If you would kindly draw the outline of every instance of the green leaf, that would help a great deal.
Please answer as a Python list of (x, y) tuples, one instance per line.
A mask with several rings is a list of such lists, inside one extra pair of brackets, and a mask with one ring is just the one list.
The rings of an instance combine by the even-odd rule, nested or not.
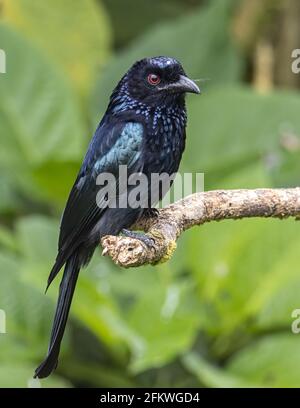
[[(114, 43), (116, 48), (120, 49), (127, 45), (127, 44), (154, 24), (158, 24), (163, 22), (167, 19), (169, 20), (181, 16), (188, 11), (189, 12), (197, 8), (197, 3), (190, 3), (187, 5), (185, 1), (179, 0), (151, 0), (153, 1), (128, 0), (125, 2), (122, 0), (113, 1), (109, 0), (102, 0), (110, 16), (111, 21), (114, 34)], [(130, 21), (130, 24), (124, 24), (124, 21)]]
[[(276, 295), (274, 288), (279, 287), (285, 274), (290, 278), (299, 269), (295, 269), (295, 257), (289, 259), (291, 254), (290, 245), (299, 235), (297, 223), (292, 220), (253, 220), (230, 221), (203, 226), (200, 231), (195, 231), (189, 234), (189, 245), (185, 243), (189, 249), (189, 260), (186, 267), (191, 266), (192, 275), (198, 284), (198, 295), (202, 305), (202, 310), (198, 313), (205, 316), (205, 327), (208, 333), (225, 336), (239, 331), (241, 340), (242, 332), (247, 333), (246, 327), (252, 327), (248, 319), (256, 316), (270, 298), (269, 293)], [(236, 342), (229, 342), (228, 347), (237, 347)], [(276, 271), (280, 266), (280, 275)], [(285, 319), (291, 317), (289, 312)]]
[(8, 250), (15, 251), (17, 250), (17, 241), (15, 236), (12, 232), (12, 231), (5, 227), (0, 225), (0, 244), (1, 248), (4, 248)]
[[(117, 353), (120, 357), (123, 353), (125, 344), (134, 341), (134, 337), (126, 327), (126, 323), (122, 320), (115, 301), (104, 291), (104, 282), (92, 270), (96, 268), (102, 270), (102, 265), (97, 265), (101, 262), (96, 254), (87, 271), (82, 269), (76, 289), (76, 297), (74, 298), (71, 310), (71, 315), (77, 319), (99, 339), (105, 344), (110, 347), (111, 353)], [(56, 256), (57, 251), (58, 227), (58, 223), (50, 218), (42, 216), (28, 216), (20, 219), (17, 223), (16, 228), (19, 253), (21, 253), (20, 261), (22, 274), (21, 279), (23, 283), (35, 289), (41, 295), (45, 302), (50, 299), (52, 302), (52, 310), (49, 309), (46, 321), (46, 326), (50, 331), (51, 320), (58, 295), (58, 285), (61, 278), (61, 273), (57, 278), (45, 296), (44, 291), (48, 276)]]
[(67, 380), (63, 379), (56, 375), (54, 375), (47, 379), (41, 381), (37, 380), (33, 380), (34, 366), (29, 364), (25, 365), (23, 362), (19, 364), (15, 362), (11, 364), (1, 364), (0, 371), (0, 387), (3, 388), (60, 388), (71, 387)]
[(0, 295), (0, 309), (4, 311), (5, 315), (5, 334), (0, 335), (1, 348), (2, 352), (0, 358), (2, 362), (5, 361), (12, 363), (18, 361), (29, 361), (33, 358), (37, 358), (40, 355), (44, 354), (43, 343), (48, 336), (48, 324), (44, 317), (51, 311), (49, 302), (41, 292), (40, 293), (27, 283), (23, 282), (21, 273), (23, 265), (21, 261), (16, 256), (0, 253), (0, 270), (5, 272), (1, 278)]
[(67, 373), (67, 377), (72, 379), (72, 381), (76, 381), (80, 383), (84, 382), (94, 387), (99, 388), (103, 387), (118, 388), (133, 388), (137, 386), (131, 379), (126, 377), (123, 371), (118, 371), (112, 368), (107, 366), (103, 366), (99, 363), (95, 364), (94, 362), (89, 364), (85, 364), (81, 361), (79, 362), (69, 361), (64, 361), (63, 372)]
[[(183, 270), (188, 271), (195, 285), (195, 290), (198, 301), (197, 307), (199, 322), (206, 335), (212, 341), (210, 351), (216, 358), (227, 356), (242, 345), (245, 341), (249, 341), (249, 336), (260, 330), (288, 327), (291, 323), (291, 311), (298, 307), (297, 296), (299, 285), (298, 273), (299, 233), (298, 223), (293, 220), (265, 220), (247, 219), (238, 221), (224, 221), (220, 223), (210, 223), (186, 232), (178, 243), (178, 247), (171, 268), (178, 274)], [(244, 168), (242, 172), (222, 180), (222, 186), (234, 188), (245, 187), (260, 187), (268, 185), (270, 179), (259, 163)]]
[(130, 366), (131, 370), (135, 373), (143, 371), (150, 368), (160, 367), (171, 361), (177, 356), (188, 349), (194, 341), (199, 322), (197, 311), (192, 308), (189, 302), (190, 293), (186, 286), (174, 285), (162, 289), (152, 290), (152, 293), (142, 297), (134, 304), (128, 316), (128, 324), (141, 338), (140, 348), (135, 350)]
[(284, 327), (290, 329), (292, 320), (291, 317), (292, 311), (299, 308), (299, 291), (300, 287), (299, 266), (299, 254), (300, 240), (298, 239), (297, 232), (298, 223), (294, 223), (296, 231), (295, 237), (289, 241), (287, 247), (284, 247), (278, 260), (273, 266), (272, 274), (268, 274), (262, 279), (260, 279), (255, 292), (248, 300), (246, 311), (254, 320), (253, 323), (255, 330), (267, 330), (276, 329)]
[(290, 92), (278, 91), (265, 95), (260, 95), (248, 88), (228, 86), (222, 88), (212, 89), (206, 94), (199, 97), (190, 97), (188, 111), (187, 147), (183, 157), (182, 170), (205, 173), (205, 185), (207, 189), (220, 185), (220, 180), (235, 172), (240, 172), (244, 167), (252, 163), (259, 162), (264, 166), (266, 173), (270, 172), (272, 178), (275, 169), (280, 166), (282, 151), (280, 144), (283, 133), (287, 127), (293, 130), (296, 134), (300, 132), (300, 121), (299, 116), (300, 102), (297, 94)]
[(13, 184), (13, 180), (14, 178), (10, 175), (8, 170), (2, 170), (0, 177), (0, 198), (1, 196), (0, 205), (0, 213), (11, 213), (15, 212), (20, 209), (21, 205), (20, 201), (20, 197), (17, 195), (15, 186)]
[(13, 1), (4, 1), (3, 13), (4, 19), (42, 49), (44, 53), (64, 69), (65, 73), (71, 78), (72, 84), (85, 93), (89, 90), (92, 83), (91, 79), (95, 76), (97, 68), (104, 64), (109, 55), (110, 37), (110, 31), (108, 19), (100, 1), (88, 0), (82, 0), (75, 3), (71, 0), (44, 0), (40, 2), (33, 0), (15, 0)]
[(201, 384), (207, 387), (224, 388), (233, 388), (258, 387), (255, 383), (248, 382), (239, 376), (235, 376), (234, 374), (230, 373), (222, 368), (215, 366), (207, 361), (201, 357), (201, 355), (194, 352), (190, 352), (182, 357), (182, 361), (187, 370), (188, 370), (196, 376)]
[(299, 387), (299, 366), (300, 362), (299, 345), (299, 339), (297, 335), (291, 333), (287, 334), (277, 334), (266, 336), (260, 339), (246, 347), (232, 357), (226, 366), (226, 368), (231, 374), (252, 382), (257, 383), (264, 387)]
[(46, 263), (52, 263), (55, 258), (57, 251), (57, 245), (59, 226), (57, 222), (52, 219), (42, 216), (35, 215), (19, 219), (16, 226), (19, 244), (19, 248), (26, 260), (27, 261), (42, 261)]
[[(9, 172), (11, 178), (17, 186), (29, 196), (33, 194), (38, 197), (51, 197), (59, 202), (62, 196), (65, 200), (66, 191), (70, 186), (67, 181), (71, 178), (68, 166), (60, 167), (61, 172), (59, 177), (52, 170), (57, 163), (78, 162), (82, 152), (84, 128), (80, 113), (72, 92), (65, 77), (55, 70), (50, 62), (21, 37), (6, 26), (1, 23), (0, 28), (1, 46), (5, 49), (7, 57), (7, 73), (0, 76), (0, 139), (2, 148), (0, 154), (1, 171)], [(41, 174), (39, 179), (33, 176), (40, 167), (49, 166), (46, 178)], [(57, 197), (57, 189), (51, 187), (56, 184), (60, 184), (64, 187), (62, 195)], [(72, 166), (72, 178), (76, 175)]]

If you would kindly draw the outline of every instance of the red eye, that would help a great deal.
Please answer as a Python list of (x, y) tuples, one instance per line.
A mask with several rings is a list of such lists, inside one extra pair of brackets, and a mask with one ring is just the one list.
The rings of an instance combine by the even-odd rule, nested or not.
[(148, 75), (147, 80), (150, 85), (154, 85), (154, 86), (159, 84), (161, 81), (161, 79), (159, 75), (152, 73)]

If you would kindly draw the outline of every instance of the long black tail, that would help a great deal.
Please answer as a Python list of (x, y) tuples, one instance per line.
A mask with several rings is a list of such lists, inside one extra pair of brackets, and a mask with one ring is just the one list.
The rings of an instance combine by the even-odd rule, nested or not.
[(79, 257), (79, 249), (67, 260), (64, 271), (61, 283), (60, 284), (59, 296), (52, 328), (50, 343), (47, 356), (41, 364), (35, 371), (34, 377), (44, 378), (50, 375), (57, 365), (61, 342), (63, 337), (70, 308), (79, 272), (81, 267), (81, 263)]

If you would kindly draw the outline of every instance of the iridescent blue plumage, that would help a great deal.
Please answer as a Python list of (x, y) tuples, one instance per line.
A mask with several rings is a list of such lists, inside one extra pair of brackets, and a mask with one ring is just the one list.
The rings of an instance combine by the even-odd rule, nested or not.
[[(90, 259), (102, 236), (119, 234), (123, 229), (128, 228), (142, 215), (144, 209), (140, 207), (114, 208), (97, 206), (96, 198), (99, 188), (96, 182), (97, 176), (106, 172), (115, 176), (118, 182), (119, 165), (127, 165), (128, 178), (132, 174), (142, 172), (149, 179), (153, 173), (163, 173), (172, 174), (177, 171), (185, 145), (185, 131), (186, 121), (185, 92), (200, 93), (199, 89), (194, 82), (187, 78), (181, 65), (176, 59), (165, 57), (145, 58), (135, 63), (123, 77), (113, 92), (106, 112), (93, 137), (76, 180), (71, 191), (62, 217), (57, 257), (48, 280), (48, 287), (63, 266), (65, 266), (60, 288), (59, 298), (55, 315), (47, 357), (37, 369), (34, 375), (40, 378), (48, 376), (56, 367), (61, 343), (79, 271)], [(150, 196), (149, 205), (154, 205), (159, 197)]]
[(128, 122), (124, 127), (120, 135), (117, 139), (114, 145), (112, 145), (107, 153), (97, 159), (93, 167), (93, 169), (96, 175), (100, 173), (105, 171), (112, 166), (119, 165), (129, 165), (129, 166), (137, 161), (141, 153), (141, 149), (143, 137), (143, 127), (141, 123), (135, 122)]

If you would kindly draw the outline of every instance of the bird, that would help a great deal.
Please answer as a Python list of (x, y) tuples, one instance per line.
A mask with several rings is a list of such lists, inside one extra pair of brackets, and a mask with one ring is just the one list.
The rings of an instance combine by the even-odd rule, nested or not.
[[(61, 345), (75, 288), (80, 270), (88, 264), (94, 252), (103, 236), (124, 234), (141, 240), (150, 245), (149, 239), (145, 234), (128, 230), (134, 223), (146, 214), (151, 216), (155, 216), (155, 206), (166, 192), (161, 187), (152, 198), (149, 186), (146, 193), (147, 206), (109, 205), (110, 199), (106, 205), (99, 205), (98, 195), (104, 187), (97, 185), (97, 178), (105, 173), (113, 174), (119, 186), (119, 166), (126, 166), (128, 176), (143, 173), (149, 181), (152, 174), (173, 174), (177, 172), (185, 148), (187, 116), (185, 100), (186, 93), (200, 94), (200, 90), (194, 81), (187, 76), (180, 62), (172, 57), (160, 56), (144, 58), (134, 63), (121, 79), (111, 94), (107, 109), (91, 140), (77, 177), (71, 190), (61, 220), (57, 256), (49, 276), (46, 291), (57, 274), (64, 268), (59, 289), (58, 300), (54, 317), (48, 350), (45, 358), (35, 371), (34, 378), (46, 378), (56, 369)], [(131, 189), (119, 189), (115, 191), (108, 186), (108, 192), (127, 200)], [(105, 202), (104, 197), (99, 200)]]

